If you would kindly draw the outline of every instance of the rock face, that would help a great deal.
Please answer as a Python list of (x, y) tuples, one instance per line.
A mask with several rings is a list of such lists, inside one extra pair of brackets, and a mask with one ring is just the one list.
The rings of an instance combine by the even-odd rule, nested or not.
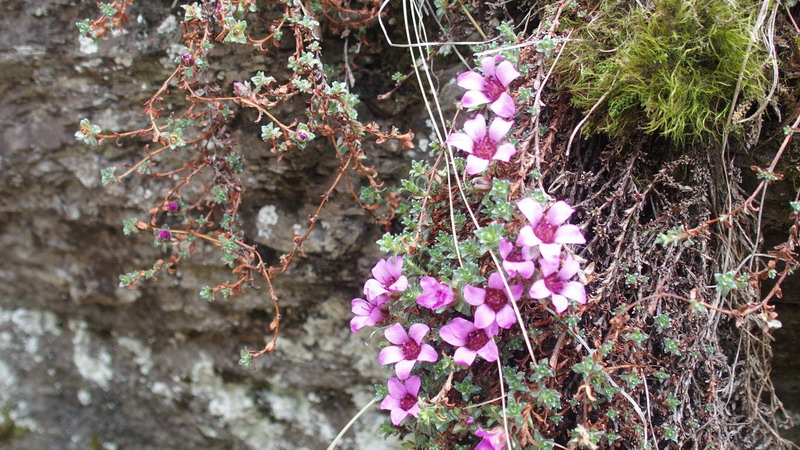
[[(272, 312), (266, 292), (253, 290), (241, 297), (209, 303), (197, 296), (200, 287), (230, 279), (213, 250), (195, 255), (175, 276), (145, 283), (136, 291), (117, 288), (119, 274), (150, 265), (160, 255), (148, 236), (123, 237), (121, 222), (130, 217), (143, 217), (165, 184), (138, 178), (105, 189), (100, 186), (99, 169), (134, 161), (142, 146), (136, 142), (90, 149), (72, 137), (81, 118), (88, 117), (106, 130), (122, 131), (144, 127), (141, 106), (170, 73), (175, 50), (181, 46), (175, 8), (138, 1), (130, 9), (131, 24), (126, 33), (97, 44), (79, 39), (74, 23), (97, 13), (93, 2), (11, 0), (0, 4), (0, 91), (2, 95), (0, 114), (0, 243), (5, 250), (0, 275), (0, 445), (21, 448), (245, 448), (280, 449), (325, 448), (346, 422), (374, 397), (373, 383), (382, 381), (389, 372), (377, 366), (377, 340), (349, 332), (350, 305), (379, 255), (374, 242), (382, 233), (344, 192), (337, 192), (305, 247), (308, 257), (275, 281), (284, 317), (278, 350), (250, 371), (237, 365), (239, 348), (263, 346)], [(330, 148), (311, 149), (304, 157), (277, 161), (260, 141), (253, 123), (244, 118), (233, 124), (246, 159), (245, 185), (248, 189), (242, 211), (247, 237), (274, 257), (285, 251), (295, 227), (301, 226), (332, 179), (334, 163)], [(360, 105), (361, 116), (404, 129), (425, 127), (413, 103), (389, 100)], [(343, 448), (392, 448), (396, 442), (385, 442), (378, 428), (385, 416), (373, 406), (342, 443)], [(402, 176), (413, 154), (387, 144), (370, 150), (375, 167), (388, 178)], [(258, 60), (228, 56), (230, 72), (219, 73), (220, 84), (275, 67)], [(366, 64), (354, 74), (361, 79), (370, 77)], [(411, 87), (397, 95), (413, 95)], [(366, 98), (381, 92), (360, 93)]]

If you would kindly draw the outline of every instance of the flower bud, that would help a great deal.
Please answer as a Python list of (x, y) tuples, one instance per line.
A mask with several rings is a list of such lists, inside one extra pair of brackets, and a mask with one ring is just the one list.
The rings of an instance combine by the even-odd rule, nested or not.
[(492, 188), (493, 183), (491, 178), (486, 176), (478, 177), (472, 179), (472, 189), (477, 192), (490, 192)]
[(185, 53), (181, 55), (180, 60), (181, 64), (185, 67), (190, 67), (194, 65), (195, 64), (195, 60), (194, 56), (188, 53)]
[(167, 240), (171, 239), (171, 234), (169, 230), (163, 229), (157, 233), (159, 239), (162, 240)]

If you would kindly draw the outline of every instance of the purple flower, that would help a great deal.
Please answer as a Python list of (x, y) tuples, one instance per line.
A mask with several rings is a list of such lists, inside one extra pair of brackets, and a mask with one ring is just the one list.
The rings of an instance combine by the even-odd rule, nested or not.
[(395, 378), (388, 379), (388, 387), (389, 395), (385, 397), (380, 406), (381, 410), (389, 410), (392, 422), (396, 427), (409, 415), (417, 417), (420, 410), (418, 403), (418, 395), (421, 383), (419, 376), (411, 376), (405, 383)]
[(167, 209), (172, 212), (178, 211), (180, 208), (180, 207), (177, 203), (173, 202), (169, 202), (167, 205)]
[[(477, 307), (474, 316), (474, 325), (480, 329), (486, 329), (493, 335), (498, 334), (498, 327), (506, 329), (512, 327), (516, 320), (513, 308), (509, 302), (500, 273), (494, 273), (489, 276), (488, 288), (484, 289), (468, 285), (464, 286), (464, 298), (467, 303)], [(509, 285), (515, 301), (519, 299), (524, 289), (521, 284)]]
[(457, 85), (468, 90), (461, 100), (461, 104), (467, 108), (489, 103), (492, 111), (499, 116), (505, 118), (513, 117), (516, 111), (514, 101), (508, 93), (507, 88), (512, 81), (521, 75), (509, 61), (504, 61), (499, 55), (494, 57), (490, 56), (483, 59), (481, 65), (484, 76), (475, 71), (470, 71), (460, 74), (457, 78)]
[(583, 244), (587, 241), (577, 226), (565, 223), (574, 211), (566, 202), (560, 201), (554, 204), (545, 212), (539, 203), (530, 198), (526, 198), (519, 201), (517, 206), (531, 223), (521, 229), (517, 241), (518, 245), (537, 246), (543, 259), (552, 264), (557, 264), (560, 256), (562, 244)]
[(395, 323), (386, 329), (385, 336), (391, 343), (395, 345), (384, 348), (379, 354), (378, 360), (381, 365), (392, 364), (396, 363), (395, 368), (397, 376), (400, 380), (408, 379), (411, 371), (417, 361), (434, 362), (438, 360), (438, 355), (431, 345), (421, 343), (430, 329), (427, 325), (419, 323), (411, 325), (408, 334), (399, 323)]
[(491, 160), (496, 160), (507, 162), (517, 151), (511, 143), (498, 144), (508, 133), (514, 121), (509, 121), (499, 118), (495, 118), (489, 127), (487, 137), (486, 120), (482, 114), (477, 114), (473, 119), (467, 120), (464, 124), (464, 133), (451, 133), (448, 137), (446, 143), (469, 153), (467, 160), (466, 171), (470, 176), (485, 171)]
[(440, 336), (443, 340), (452, 345), (458, 347), (454, 355), (454, 361), (458, 364), (466, 366), (470, 366), (474, 361), (477, 355), (490, 362), (496, 361), (498, 357), (498, 349), (492, 337), (494, 333), (488, 333), (489, 330), (479, 329), (471, 322), (462, 318), (455, 318), (449, 324), (442, 327), (440, 331)]
[(364, 292), (367, 298), (373, 298), (380, 295), (392, 293), (399, 293), (405, 291), (408, 286), (408, 281), (406, 277), (402, 275), (402, 265), (403, 259), (399, 256), (395, 256), (384, 260), (380, 260), (372, 270), (374, 278), (367, 281), (364, 287)]
[(449, 286), (443, 283), (437, 282), (435, 278), (426, 276), (421, 279), (420, 283), (423, 290), (423, 293), (417, 297), (417, 303), (429, 309), (435, 310), (444, 306), (448, 306), (454, 302), (455, 298), (453, 291)]
[(501, 238), (499, 249), (503, 261), (502, 266), (512, 278), (518, 274), (525, 279), (530, 279), (535, 269), (535, 265), (533, 261), (534, 257), (530, 247), (525, 245), (518, 246)]
[(559, 271), (559, 263), (554, 264), (544, 259), (540, 261), (540, 267), (542, 272), (543, 278), (536, 281), (531, 287), (529, 294), (533, 299), (540, 299), (551, 297), (551, 300), (557, 312), (560, 313), (567, 309), (569, 303), (568, 298), (583, 304), (587, 302), (584, 284), (579, 282), (570, 280), (579, 271), (579, 264), (568, 255), (563, 262)]
[(171, 233), (169, 230), (163, 229), (158, 231), (157, 235), (160, 240), (167, 240), (171, 239)]
[(181, 64), (185, 67), (190, 67), (194, 65), (195, 64), (195, 60), (194, 56), (188, 53), (185, 53), (181, 55), (180, 60)]
[(376, 296), (374, 299), (368, 299), (354, 298), (351, 302), (351, 309), (355, 316), (350, 322), (350, 327), (352, 332), (357, 334), (364, 326), (373, 326), (382, 322), (388, 317), (388, 311), (383, 305), (389, 301), (389, 298), (382, 296)]
[(483, 437), (481, 441), (475, 448), (475, 450), (501, 450), (506, 447), (507, 437), (502, 427), (496, 427), (486, 431), (478, 427), (475, 434), (479, 437)]

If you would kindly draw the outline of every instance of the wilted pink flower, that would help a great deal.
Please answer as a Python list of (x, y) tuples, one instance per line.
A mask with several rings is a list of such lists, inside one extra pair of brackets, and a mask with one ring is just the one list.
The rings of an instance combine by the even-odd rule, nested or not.
[(159, 230), (157, 234), (159, 239), (162, 240), (167, 240), (171, 239), (171, 233), (169, 230), (164, 229), (160, 230)]
[(565, 201), (559, 201), (553, 205), (545, 212), (540, 204), (531, 198), (526, 198), (518, 202), (517, 206), (531, 223), (521, 229), (517, 240), (518, 244), (538, 247), (543, 259), (549, 261), (550, 264), (557, 264), (560, 256), (562, 244), (582, 244), (586, 242), (585, 237), (577, 226), (565, 223), (574, 211)]
[(534, 257), (531, 247), (524, 245), (518, 246), (502, 238), (498, 247), (503, 260), (502, 265), (511, 278), (518, 274), (525, 279), (530, 279), (535, 269), (535, 265), (533, 261)]
[(470, 366), (474, 361), (477, 355), (490, 362), (496, 361), (498, 357), (498, 349), (493, 339), (494, 334), (485, 329), (479, 329), (471, 322), (462, 318), (455, 318), (449, 324), (442, 327), (440, 331), (440, 336), (443, 340), (452, 345), (458, 347), (454, 355), (454, 362), (461, 365)]
[(383, 260), (379, 260), (375, 267), (372, 269), (373, 279), (368, 280), (365, 284), (364, 289), (365, 295), (369, 298), (373, 298), (379, 295), (404, 292), (408, 286), (408, 281), (406, 277), (402, 275), (402, 266), (403, 260), (401, 256), (395, 256)]
[(506, 447), (507, 437), (503, 428), (499, 426), (488, 430), (484, 430), (478, 426), (475, 435), (483, 438), (475, 448), (475, 450), (501, 450)]
[(392, 364), (396, 363), (395, 370), (397, 375), (400, 380), (404, 380), (408, 378), (413, 367), (417, 361), (434, 362), (438, 360), (438, 355), (431, 345), (422, 343), (422, 341), (430, 329), (427, 325), (419, 323), (411, 325), (408, 334), (399, 323), (395, 323), (386, 329), (385, 334), (386, 338), (394, 345), (382, 349), (379, 355), (378, 360), (381, 365)]
[(514, 121), (509, 121), (499, 118), (495, 118), (489, 127), (487, 137), (486, 120), (482, 114), (477, 114), (473, 119), (467, 120), (464, 124), (464, 133), (457, 132), (449, 134), (446, 143), (469, 153), (466, 168), (468, 174), (472, 175), (485, 171), (491, 160), (497, 160), (507, 162), (517, 151), (511, 143), (498, 144), (508, 133)]
[(357, 334), (364, 326), (374, 326), (384, 321), (388, 315), (388, 311), (383, 305), (389, 301), (389, 298), (382, 296), (377, 296), (371, 299), (354, 298), (351, 302), (351, 309), (355, 316), (350, 322), (350, 327), (352, 332)]
[(449, 286), (441, 282), (437, 282), (435, 278), (426, 276), (419, 281), (424, 292), (417, 297), (417, 303), (423, 306), (433, 310), (449, 305), (454, 302), (455, 298), (453, 291)]
[(560, 313), (567, 309), (569, 303), (568, 299), (574, 300), (582, 304), (586, 304), (586, 297), (585, 288), (583, 284), (579, 282), (570, 280), (579, 271), (579, 265), (572, 257), (568, 256), (562, 262), (560, 271), (558, 262), (554, 264), (544, 259), (540, 261), (540, 267), (542, 272), (543, 278), (533, 283), (529, 292), (530, 296), (535, 299), (540, 299), (551, 297), (551, 300), (557, 312)]
[(520, 75), (511, 62), (505, 61), (499, 56), (486, 56), (481, 62), (483, 76), (475, 71), (464, 72), (457, 77), (457, 82), (459, 86), (468, 90), (460, 101), (463, 106), (468, 108), (488, 103), (492, 111), (499, 116), (505, 118), (512, 117), (516, 111), (514, 101), (507, 91), (509, 84)]
[(185, 53), (181, 55), (180, 60), (181, 64), (186, 67), (190, 67), (194, 65), (195, 64), (195, 60), (194, 56), (188, 53)]
[(249, 82), (242, 83), (238, 82), (233, 82), (233, 90), (235, 95), (245, 97), (249, 96), (251, 94), (251, 90)]
[(418, 396), (421, 383), (419, 376), (411, 376), (405, 383), (395, 378), (388, 379), (388, 389), (389, 393), (381, 403), (380, 408), (383, 410), (389, 410), (392, 422), (396, 427), (409, 415), (417, 417), (420, 410), (418, 403)]
[[(509, 302), (500, 273), (494, 273), (489, 276), (488, 288), (479, 288), (468, 285), (464, 286), (464, 298), (467, 303), (477, 307), (474, 316), (474, 324), (478, 329), (487, 329), (492, 336), (499, 332), (498, 327), (506, 329), (512, 327), (516, 320), (513, 308)], [(519, 299), (524, 289), (521, 284), (509, 285), (515, 301)]]

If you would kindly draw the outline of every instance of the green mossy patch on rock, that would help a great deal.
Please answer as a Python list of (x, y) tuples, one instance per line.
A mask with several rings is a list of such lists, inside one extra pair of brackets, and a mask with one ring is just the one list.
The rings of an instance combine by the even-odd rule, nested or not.
[(766, 53), (750, 37), (759, 10), (757, 2), (746, 0), (655, 0), (644, 9), (633, 2), (603, 1), (596, 13), (586, 15), (577, 28), (561, 59), (562, 86), (572, 91), (572, 104), (587, 111), (598, 104), (591, 117), (587, 131), (601, 131), (613, 136), (627, 135), (637, 129), (662, 135), (676, 142), (692, 141), (710, 136), (721, 129), (726, 122), (739, 84), (738, 98), (748, 102), (762, 100), (765, 94)]

